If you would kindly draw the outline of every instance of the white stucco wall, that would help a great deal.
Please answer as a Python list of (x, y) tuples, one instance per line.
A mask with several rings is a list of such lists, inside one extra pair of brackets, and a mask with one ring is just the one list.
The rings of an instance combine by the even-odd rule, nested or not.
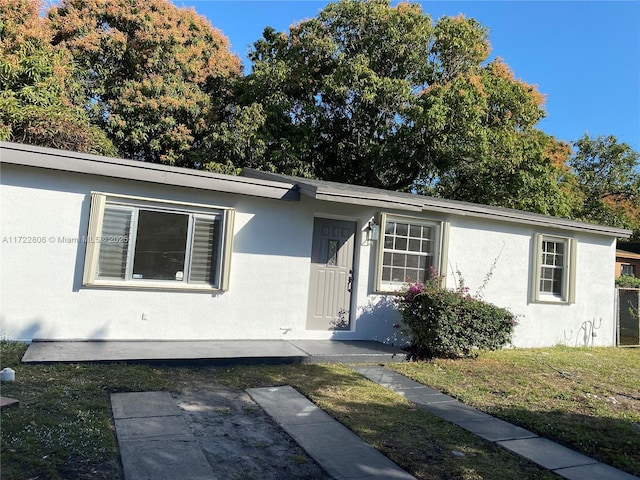
[[(1, 334), (14, 339), (49, 338), (139, 339), (279, 338), (282, 334), (281, 327), (295, 326), (305, 319), (299, 313), (306, 310), (306, 285), (309, 273), (310, 229), (297, 204), (281, 201), (147, 185), (140, 183), (3, 165), (2, 174), (2, 223), (0, 235), (9, 240), (1, 244)], [(86, 235), (89, 211), (89, 194), (91, 190), (226, 206), (236, 208), (234, 248), (229, 291), (218, 294), (187, 292), (92, 288), (82, 287), (85, 245), (81, 243), (64, 243), (61, 238), (76, 239)], [(13, 237), (43, 238), (45, 243), (11, 243)], [(141, 320), (146, 311), (149, 320)]]
[[(484, 299), (509, 310), (518, 315), (518, 324), (514, 333), (514, 346), (533, 347), (560, 345), (578, 346), (593, 345), (613, 345), (615, 341), (614, 318), (614, 282), (615, 238), (498, 222), (490, 222), (466, 218), (451, 218), (447, 286), (453, 288), (458, 284), (458, 277), (455, 272), (459, 271), (471, 293), (475, 294), (485, 284), (481, 293)], [(532, 274), (533, 248), (533, 237), (535, 233), (575, 238), (577, 242), (576, 275), (576, 302), (572, 304), (531, 302), (530, 295)], [(484, 282), (491, 271), (490, 279)]]
[[(16, 166), (2, 165), (0, 248), (0, 332), (7, 338), (25, 340), (36, 338), (59, 339), (318, 339), (373, 339), (396, 343), (401, 341), (393, 325), (400, 321), (389, 296), (373, 295), (375, 243), (367, 243), (361, 231), (380, 208), (316, 201), (303, 197), (299, 203), (165, 186)], [(231, 262), (230, 290), (219, 294), (187, 292), (92, 288), (82, 287), (85, 244), (72, 241), (87, 234), (91, 190), (230, 207), (236, 210), (234, 249)], [(450, 220), (447, 283), (452, 287), (457, 283), (453, 273), (458, 268), (472, 292), (476, 291), (496, 260), (492, 276), (483, 293), (485, 298), (521, 316), (514, 337), (515, 346), (614, 344), (613, 314), (615, 241), (610, 237), (564, 233), (578, 239), (576, 304), (570, 305), (533, 304), (529, 299), (532, 239), (534, 233), (562, 233), (520, 225), (459, 216), (451, 217), (425, 213), (424, 217)], [(305, 330), (310, 256), (314, 215), (357, 221), (351, 331), (339, 332)], [(19, 237), (37, 239), (35, 244), (13, 240)]]

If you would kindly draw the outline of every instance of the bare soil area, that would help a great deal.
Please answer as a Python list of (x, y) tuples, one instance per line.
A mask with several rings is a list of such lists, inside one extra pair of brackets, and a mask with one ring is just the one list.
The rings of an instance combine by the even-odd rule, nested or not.
[(331, 479), (307, 453), (290, 437), (243, 391), (235, 390), (219, 385), (204, 383), (190, 384), (184, 387), (180, 394), (175, 395), (177, 403), (212, 467), (216, 479), (225, 480), (328, 480)]

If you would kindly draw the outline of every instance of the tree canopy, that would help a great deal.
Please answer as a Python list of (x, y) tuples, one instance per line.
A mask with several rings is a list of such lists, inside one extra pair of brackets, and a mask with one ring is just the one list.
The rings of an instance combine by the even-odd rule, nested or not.
[(418, 4), (401, 3), (393, 7), (388, 0), (343, 0), (328, 5), (318, 16), (292, 26), (288, 33), (267, 28), (251, 53), (253, 72), (243, 80), (242, 100), (247, 104), (260, 104), (266, 121), (258, 131), (266, 147), (260, 168), (396, 190), (414, 191), (451, 198), (568, 216), (571, 208), (570, 189), (561, 181), (567, 169), (552, 156), (569, 149), (534, 127), (544, 117), (543, 96), (531, 85), (517, 79), (502, 60), (487, 61), (490, 50), (487, 29), (474, 20), (463, 17), (443, 17), (434, 23)]
[(465, 16), (443, 17), (434, 22), (419, 4), (403, 2), (392, 6), (390, 0), (339, 0), (326, 6), (318, 15), (278, 32), (268, 26), (250, 51), (251, 73), (243, 77), (240, 60), (231, 53), (225, 36), (192, 9), (178, 8), (167, 0), (61, 0), (42, 17), (40, 0), (0, 0), (0, 139), (113, 155), (233, 174), (246, 167), (513, 208), (631, 228), (640, 236), (638, 153), (612, 137), (582, 138), (573, 145), (545, 133), (536, 127), (545, 114), (544, 97), (535, 86), (517, 78), (500, 57), (490, 59), (489, 29)]
[(252, 73), (244, 80), (242, 99), (248, 104), (256, 103), (262, 106), (266, 120), (261, 132), (268, 145), (263, 161), (264, 167), (295, 174), (306, 174), (379, 187), (400, 188), (410, 183), (417, 173), (415, 162), (406, 147), (407, 123), (407, 110), (425, 84), (429, 74), (425, 60), (429, 53), (429, 41), (433, 29), (429, 17), (424, 16), (417, 5), (401, 4), (394, 8), (383, 2), (342, 2), (329, 5), (316, 17), (291, 27), (289, 34), (267, 28), (249, 56), (253, 63)]
[(85, 152), (115, 154), (115, 149), (102, 130), (91, 124), (86, 112), (71, 101), (75, 86), (72, 74), (72, 58), (66, 50), (56, 48), (51, 44), (52, 32), (47, 22), (38, 15), (42, 2), (31, 0), (0, 0), (0, 139)]
[(640, 154), (632, 150), (628, 144), (619, 142), (615, 136), (592, 138), (586, 135), (575, 143), (576, 150), (568, 162), (577, 179), (581, 203), (576, 209), (575, 216), (586, 221), (632, 229), (634, 239), (640, 239)]
[(241, 61), (230, 52), (227, 39), (204, 18), (191, 9), (178, 8), (167, 0), (63, 0), (49, 11), (48, 18), (55, 35), (52, 43), (69, 49), (77, 65), (76, 74), (82, 86), (83, 102), (93, 121), (107, 133), (123, 156), (135, 159), (194, 167), (191, 155), (200, 147), (202, 140), (209, 132), (209, 125), (217, 121), (228, 103), (229, 81), (241, 74)]

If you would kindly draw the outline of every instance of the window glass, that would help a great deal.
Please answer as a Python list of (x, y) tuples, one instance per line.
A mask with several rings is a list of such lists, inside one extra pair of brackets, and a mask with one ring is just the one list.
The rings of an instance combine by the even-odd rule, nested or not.
[(384, 227), (384, 238), (381, 239), (383, 252), (381, 257), (382, 261), (380, 276), (381, 283), (391, 286), (397, 286), (406, 282), (424, 282), (428, 280), (434, 262), (433, 246), (437, 229), (433, 224), (417, 219), (411, 219), (387, 218)]
[(533, 270), (535, 276), (532, 280), (532, 301), (571, 303), (575, 302), (575, 283), (576, 243), (575, 239), (536, 234), (534, 243), (536, 247), (534, 260), (537, 267)]
[(630, 264), (622, 264), (621, 267), (621, 275), (632, 276), (634, 276), (634, 266)]
[(542, 241), (542, 260), (540, 276), (540, 292), (559, 296), (563, 296), (563, 278), (565, 265), (564, 256), (564, 242), (548, 241)]
[(188, 226), (189, 226), (189, 216), (185, 214), (180, 214), (146, 210), (139, 210), (133, 267), (133, 279), (173, 280), (183, 280), (184, 276)]
[(215, 209), (208, 206), (96, 193), (92, 193), (92, 202), (89, 223), (89, 237), (98, 239), (87, 243), (83, 284), (106, 286), (120, 284), (125, 287), (158, 288), (191, 288), (196, 285), (195, 290), (227, 289), (229, 280), (229, 259), (231, 248), (234, 215), (231, 209)]
[(327, 251), (327, 260), (326, 264), (329, 266), (337, 266), (337, 262), (339, 242), (338, 240), (328, 240)]

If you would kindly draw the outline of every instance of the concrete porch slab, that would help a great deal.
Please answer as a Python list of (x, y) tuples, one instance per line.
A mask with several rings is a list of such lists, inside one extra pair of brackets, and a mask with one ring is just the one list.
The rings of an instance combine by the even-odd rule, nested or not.
[(397, 347), (385, 344), (375, 341), (369, 341), (357, 340), (353, 341), (337, 340), (290, 340), (289, 343), (304, 352), (313, 363), (379, 363), (402, 362), (407, 361), (407, 352)]
[(33, 340), (22, 359), (22, 363), (95, 362), (114, 362), (119, 361), (173, 363), (204, 362), (213, 364), (302, 363), (386, 363), (406, 360), (406, 352), (399, 348), (373, 341), (303, 340), (204, 340), (182, 341), (133, 341), (127, 340), (83, 341)]

